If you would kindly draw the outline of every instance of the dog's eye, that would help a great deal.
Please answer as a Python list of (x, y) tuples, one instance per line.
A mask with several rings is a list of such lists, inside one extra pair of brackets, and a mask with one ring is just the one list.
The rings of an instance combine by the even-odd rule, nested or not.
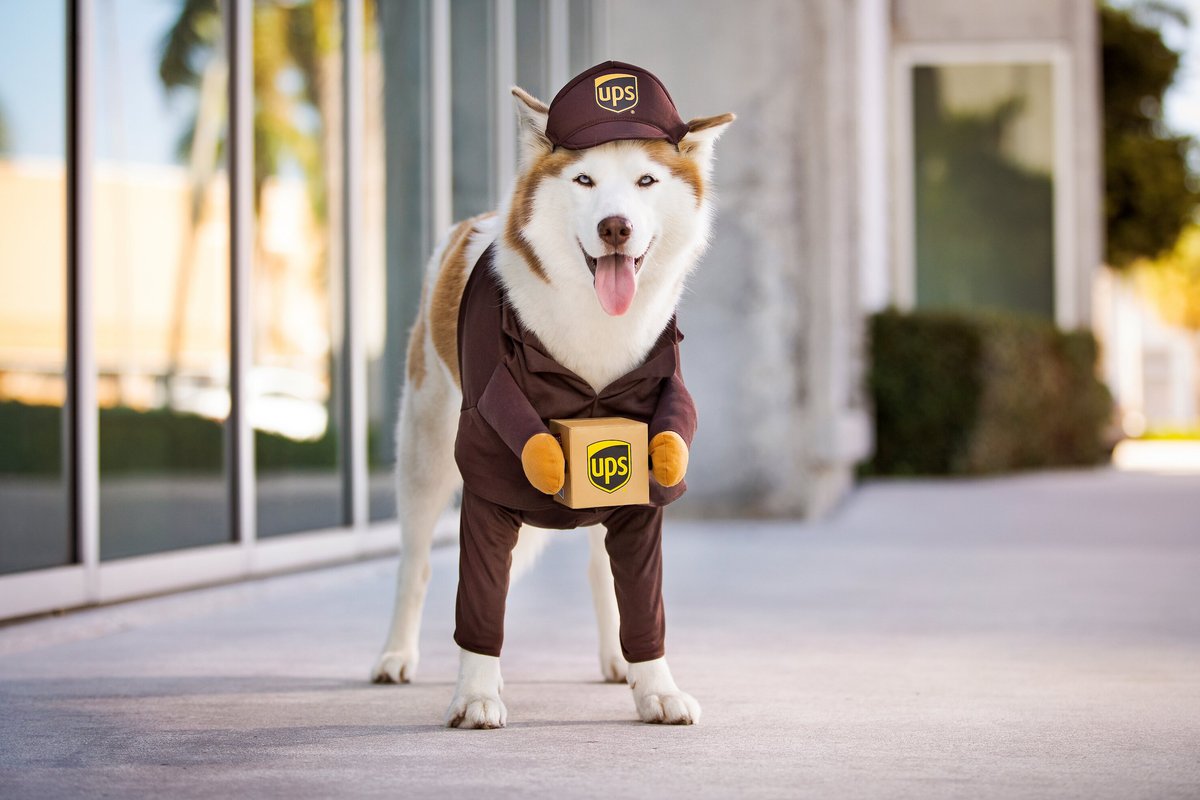
[(589, 187), (594, 186), (594, 182), (591, 177), (585, 174), (580, 174), (574, 178), (574, 182), (582, 186)]
[(659, 181), (651, 175), (647, 174), (644, 175), (638, 180), (637, 185), (644, 188), (653, 185)]

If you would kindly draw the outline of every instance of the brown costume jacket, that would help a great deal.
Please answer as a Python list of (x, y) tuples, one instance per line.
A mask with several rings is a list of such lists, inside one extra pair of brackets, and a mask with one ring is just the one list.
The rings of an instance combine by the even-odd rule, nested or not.
[[(682, 340), (673, 316), (641, 365), (597, 392), (584, 380), (551, 358), (533, 332), (523, 328), (493, 271), (493, 248), (488, 248), (475, 266), (464, 290), (458, 316), (458, 351), (463, 400), (454, 454), (467, 488), (482, 498), (507, 508), (531, 510), (558, 506), (551, 496), (538, 491), (526, 480), (520, 460), (521, 451), (531, 435), (548, 432), (548, 419), (622, 416), (648, 423), (650, 438), (663, 431), (676, 431), (690, 447), (697, 424), (696, 409), (681, 377), (678, 342)], [(686, 483), (664, 488), (650, 476), (650, 504), (664, 506), (684, 494)]]

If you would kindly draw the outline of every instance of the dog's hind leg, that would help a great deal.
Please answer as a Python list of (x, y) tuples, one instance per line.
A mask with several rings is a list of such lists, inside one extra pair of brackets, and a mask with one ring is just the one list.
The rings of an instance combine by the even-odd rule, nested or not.
[(524, 525), (519, 530), (517, 543), (512, 552), (509, 581), (511, 586), (535, 564), (538, 558), (548, 544), (552, 532), (542, 529)]
[(418, 385), (405, 391), (397, 431), (397, 503), (402, 539), (402, 547), (395, 604), (390, 630), (382, 652), (371, 671), (372, 680), (379, 683), (403, 683), (413, 679), (419, 657), (418, 646), (421, 618), (430, 572), (430, 552), (435, 525), (459, 480), (453, 453), (460, 397), (449, 376), (440, 370), (430, 370)]
[(615, 586), (609, 556), (605, 547), (605, 528), (598, 526), (588, 529), (590, 551), (588, 571), (599, 631), (599, 653), (601, 674), (607, 682), (622, 683), (626, 681), (628, 665), (622, 653), (619, 635), (620, 617), (615, 594)]

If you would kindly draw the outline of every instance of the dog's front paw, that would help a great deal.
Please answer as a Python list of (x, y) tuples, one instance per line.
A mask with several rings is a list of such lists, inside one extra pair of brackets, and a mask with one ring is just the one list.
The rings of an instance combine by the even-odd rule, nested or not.
[(687, 693), (677, 690), (673, 692), (648, 694), (640, 696), (635, 695), (635, 701), (639, 716), (643, 722), (684, 725), (696, 724), (699, 720), (701, 710), (697, 701)]
[(444, 720), (447, 727), (458, 728), (492, 729), (505, 727), (507, 719), (507, 710), (500, 698), (503, 683), (497, 657), (484, 655), (461, 649), (459, 674), (454, 696), (446, 712)]
[(490, 695), (461, 695), (456, 694), (446, 712), (445, 721), (447, 727), (470, 729), (493, 729), (505, 727), (507, 719), (507, 711), (498, 694)]
[(419, 658), (416, 649), (409, 650), (389, 650), (382, 653), (377, 660), (371, 671), (371, 680), (375, 683), (408, 683), (414, 678)]
[(636, 709), (642, 721), (649, 723), (688, 725), (698, 723), (701, 712), (700, 706), (694, 698), (679, 689), (675, 683), (664, 657), (650, 661), (630, 663), (628, 673), (628, 680), (633, 693)]

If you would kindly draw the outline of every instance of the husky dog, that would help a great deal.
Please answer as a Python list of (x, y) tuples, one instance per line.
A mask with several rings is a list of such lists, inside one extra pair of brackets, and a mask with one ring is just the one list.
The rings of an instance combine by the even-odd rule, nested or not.
[[(555, 360), (598, 390), (639, 366), (673, 317), (686, 280), (708, 243), (711, 215), (710, 177), (714, 143), (735, 117), (731, 114), (690, 120), (677, 143), (650, 139), (612, 141), (580, 149), (553, 147), (547, 135), (548, 105), (514, 86), (519, 123), (519, 172), (512, 192), (497, 211), (458, 223), (436, 247), (427, 267), (419, 314), (412, 328), (397, 433), (397, 490), (403, 544), (393, 618), (385, 646), (370, 674), (377, 683), (411, 682), (417, 668), (420, 621), (430, 573), (430, 547), (435, 524), (460, 480), (453, 455), (462, 397), (458, 360), (458, 310), (469, 275), (489, 247), (494, 270), (511, 308)], [(599, 628), (600, 669), (607, 682), (629, 682), (639, 716), (643, 721), (688, 724), (699, 720), (700, 705), (676, 685), (664, 657), (630, 664), (623, 658), (613, 574), (602, 528), (589, 528), (590, 560), (588, 571)], [(453, 727), (495, 728), (506, 723), (498, 658), (462, 649), (457, 688), (445, 721)], [(513, 579), (530, 566), (547, 542), (546, 531), (522, 526), (510, 561)], [(626, 224), (618, 237), (601, 228), (613, 217)]]

